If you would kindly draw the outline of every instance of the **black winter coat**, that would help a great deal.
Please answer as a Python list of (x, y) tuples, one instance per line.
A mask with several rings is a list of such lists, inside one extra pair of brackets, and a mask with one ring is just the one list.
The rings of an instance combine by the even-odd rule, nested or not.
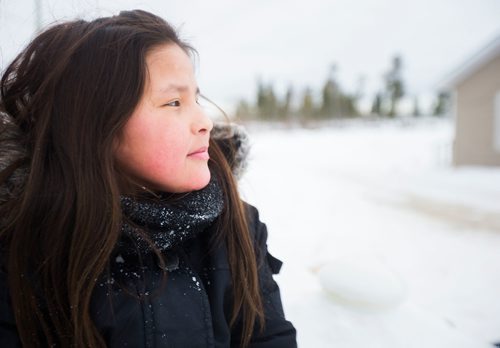
[[(226, 251), (223, 245), (211, 251), (207, 250), (208, 240), (213, 231), (209, 228), (201, 234), (166, 255), (169, 269), (164, 288), (161, 284), (162, 272), (154, 255), (149, 254), (139, 262), (136, 256), (117, 255), (112, 262), (112, 277), (97, 284), (91, 303), (91, 314), (98, 328), (104, 337), (109, 347), (159, 347), (179, 348), (238, 347), (241, 336), (241, 325), (237, 324), (230, 330), (229, 323), (232, 308), (231, 281)], [(285, 319), (278, 286), (271, 276), (279, 272), (282, 263), (267, 252), (267, 230), (265, 224), (260, 221), (257, 209), (247, 204), (251, 231), (258, 255), (259, 273), (266, 323), (263, 333), (259, 333), (257, 324), (251, 340), (251, 347), (260, 348), (296, 348), (296, 331), (292, 324)], [(7, 288), (5, 273), (0, 272), (0, 347), (20, 347)]]

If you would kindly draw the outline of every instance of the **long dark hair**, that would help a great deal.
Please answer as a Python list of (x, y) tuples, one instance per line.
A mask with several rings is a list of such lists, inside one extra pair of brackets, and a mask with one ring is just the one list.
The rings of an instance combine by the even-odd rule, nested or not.
[[(48, 345), (101, 347), (106, 346), (89, 313), (89, 306), (96, 279), (105, 271), (111, 254), (120, 235), (122, 216), (119, 197), (124, 183), (131, 180), (116, 165), (113, 152), (115, 141), (143, 94), (146, 70), (145, 57), (150, 50), (162, 44), (176, 44), (190, 54), (194, 49), (180, 40), (174, 29), (162, 19), (145, 11), (124, 11), (116, 16), (100, 18), (90, 22), (79, 20), (54, 25), (38, 35), (8, 66), (1, 79), (0, 111), (8, 115), (10, 120), (1, 122), (2, 132), (14, 125), (18, 130), (18, 136), (25, 153), (0, 173), (0, 186), (17, 170), (24, 170), (27, 175), (22, 185), (14, 188), (15, 194), (0, 205), (1, 223), (0, 240), (18, 332), (24, 346), (35, 347)], [(242, 345), (247, 346), (256, 322), (264, 320), (258, 281), (254, 247), (249, 232), (246, 215), (230, 166), (219, 146), (211, 139), (211, 169), (223, 184), (226, 207), (217, 222), (218, 237), (226, 242), (231, 270), (234, 295), (231, 326), (240, 316), (243, 320)]]

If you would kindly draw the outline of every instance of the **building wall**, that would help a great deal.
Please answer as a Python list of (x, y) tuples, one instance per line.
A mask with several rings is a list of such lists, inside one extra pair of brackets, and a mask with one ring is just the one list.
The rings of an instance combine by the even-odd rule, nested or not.
[[(453, 165), (500, 165), (500, 150), (493, 145), (498, 141), (500, 128), (496, 122), (500, 122), (499, 116), (500, 110), (495, 110), (495, 97), (500, 90), (500, 55), (499, 55), (456, 86), (455, 95), (455, 123), (456, 127), (453, 148)], [(495, 122), (495, 112), (498, 116)]]

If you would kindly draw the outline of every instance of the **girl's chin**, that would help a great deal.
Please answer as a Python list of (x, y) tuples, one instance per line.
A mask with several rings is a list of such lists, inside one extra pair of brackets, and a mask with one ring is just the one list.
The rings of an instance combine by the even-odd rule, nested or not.
[(179, 183), (179, 185), (171, 186), (169, 190), (165, 190), (168, 192), (179, 193), (183, 193), (200, 190), (206, 187), (210, 181), (211, 177), (211, 174), (208, 168), (202, 173), (201, 173), (195, 177), (193, 177), (187, 182), (183, 183)]
[(195, 185), (193, 185), (192, 191), (199, 190), (200, 190), (206, 187), (210, 181), (211, 175), (210, 171), (207, 168), (207, 171), (204, 176), (199, 178), (200, 179), (196, 181)]

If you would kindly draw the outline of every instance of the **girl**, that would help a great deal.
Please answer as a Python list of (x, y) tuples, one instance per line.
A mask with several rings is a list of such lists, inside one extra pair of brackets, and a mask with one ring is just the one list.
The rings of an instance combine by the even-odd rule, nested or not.
[(200, 96), (189, 54), (193, 51), (164, 20), (144, 11), (137, 10), (91, 21), (72, 21), (53, 26), (36, 37), (7, 68), (1, 80), (0, 213), (0, 347), (234, 347), (296, 347), (295, 329), (284, 317), (278, 286), (271, 276), (279, 271), (281, 263), (266, 251), (267, 228), (259, 219), (257, 210), (240, 199), (235, 179), (244, 164), (244, 134), (228, 126), (215, 128), (198, 103)]

